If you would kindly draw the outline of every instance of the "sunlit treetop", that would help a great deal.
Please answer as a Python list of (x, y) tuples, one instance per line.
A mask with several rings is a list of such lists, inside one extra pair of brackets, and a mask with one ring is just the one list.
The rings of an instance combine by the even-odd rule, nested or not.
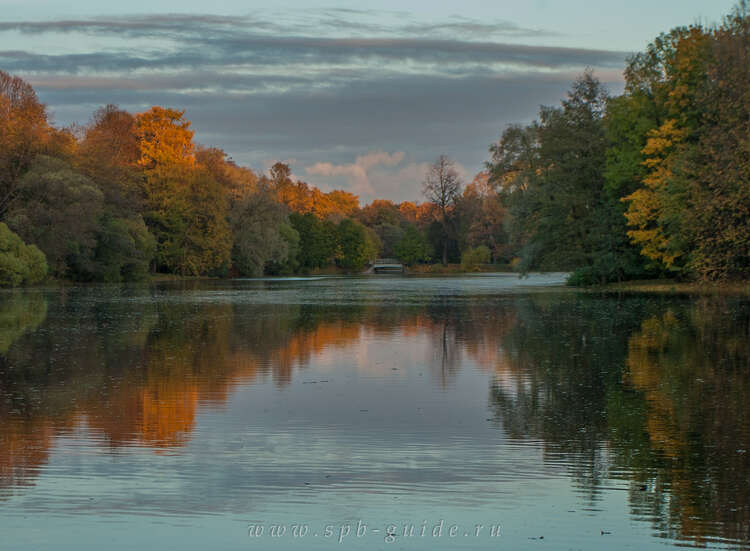
[(136, 130), (140, 151), (139, 165), (150, 170), (165, 166), (192, 166), (195, 162), (193, 138), (194, 133), (190, 128), (190, 121), (184, 119), (184, 110), (166, 109), (155, 105), (149, 110), (136, 116)]

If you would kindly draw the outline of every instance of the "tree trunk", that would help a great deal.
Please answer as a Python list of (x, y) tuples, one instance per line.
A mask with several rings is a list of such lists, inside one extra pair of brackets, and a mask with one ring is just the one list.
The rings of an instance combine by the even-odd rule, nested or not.
[(448, 242), (447, 238), (444, 238), (443, 245), (442, 263), (444, 266), (447, 265), (448, 255)]

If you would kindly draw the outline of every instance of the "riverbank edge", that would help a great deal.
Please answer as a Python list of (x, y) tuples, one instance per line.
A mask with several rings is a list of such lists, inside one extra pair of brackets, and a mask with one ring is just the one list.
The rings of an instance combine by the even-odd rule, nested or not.
[(589, 286), (579, 288), (589, 292), (643, 293), (656, 294), (682, 294), (705, 295), (735, 295), (750, 296), (750, 280), (727, 282), (702, 282), (698, 281), (688, 282), (673, 280), (635, 280), (601, 285)]

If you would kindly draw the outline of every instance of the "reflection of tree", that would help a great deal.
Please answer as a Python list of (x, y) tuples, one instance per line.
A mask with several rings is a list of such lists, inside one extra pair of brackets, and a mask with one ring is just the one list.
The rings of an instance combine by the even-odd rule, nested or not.
[(265, 380), (283, 388), (319, 354), (358, 343), (364, 335), (429, 342), (430, 356), (424, 360), (436, 379), (448, 390), (458, 370), (469, 361), (492, 374), (491, 402), (509, 437), (542, 439), (546, 460), (568, 464), (576, 485), (589, 500), (597, 500), (605, 477), (624, 477), (629, 480), (632, 513), (653, 519), (659, 533), (700, 542), (708, 536), (748, 540), (750, 432), (750, 305), (722, 298), (697, 302), (637, 297), (606, 298), (589, 295), (538, 295), (486, 301), (468, 297), (424, 303), (317, 306), (169, 300), (145, 300), (141, 294), (107, 289), (71, 290), (7, 308), (7, 312), (47, 312), (37, 317), (0, 357), (0, 446), (0, 492), (30, 484), (44, 464), (56, 434), (82, 422), (109, 446), (145, 446), (158, 451), (187, 443), (201, 408), (221, 406), (238, 383)]
[[(294, 369), (302, 369), (314, 354), (355, 341), (360, 335), (360, 312), (349, 310), (335, 314), (318, 309), (295, 306), (236, 304), (227, 303), (202, 305), (166, 300), (150, 301), (124, 290), (104, 288), (92, 290), (71, 289), (49, 297), (51, 305), (48, 322), (10, 347), (6, 356), (0, 356), (0, 395), (9, 398), (0, 405), (0, 487), (18, 487), (22, 480), (30, 481), (46, 459), (55, 435), (85, 419), (88, 428), (112, 446), (143, 445), (157, 450), (184, 445), (193, 431), (198, 408), (221, 405), (238, 382), (270, 377), (280, 386), (290, 383)], [(22, 303), (17, 309), (38, 310)]]
[(624, 477), (630, 480), (630, 502), (634, 515), (652, 519), (659, 534), (703, 544), (713, 538), (747, 542), (750, 538), (750, 332), (750, 305), (740, 300), (704, 299), (697, 302), (631, 297), (618, 300), (585, 296), (561, 302), (546, 297), (517, 303), (517, 321), (502, 341), (509, 371), (496, 378), (491, 389), (491, 400), (504, 427), (512, 437), (542, 439), (548, 460), (563, 460), (572, 468), (575, 482), (595, 500), (605, 477)]
[(602, 480), (609, 474), (607, 407), (608, 388), (621, 377), (627, 336), (639, 318), (637, 312), (644, 307), (644, 300), (631, 298), (620, 300), (582, 295), (563, 300), (547, 295), (541, 295), (531, 300), (519, 302), (517, 312), (518, 320), (503, 340), (511, 378), (496, 379), (491, 389), (491, 400), (504, 427), (513, 438), (533, 437), (544, 441), (546, 456), (552, 460), (566, 459), (577, 485), (592, 500), (597, 499)]
[(70, 418), (53, 420), (45, 417), (34, 417), (22, 419), (12, 419), (4, 414), (0, 414), (0, 499), (6, 496), (12, 488), (30, 485), (41, 467), (47, 460), (54, 436), (56, 432), (69, 426)]
[(47, 312), (47, 302), (45, 296), (39, 293), (24, 293), (17, 290), (10, 293), (3, 293), (0, 297), (0, 354), (6, 354), (11, 345), (19, 338), (26, 333), (35, 330), (45, 319)]
[(672, 309), (647, 319), (629, 341), (626, 383), (644, 394), (644, 424), (653, 458), (649, 465), (635, 464), (641, 477), (651, 476), (657, 492), (669, 492), (670, 499), (657, 499), (650, 505), (654, 514), (667, 519), (680, 536), (702, 544), (715, 537), (744, 541), (750, 540), (750, 456), (750, 337), (750, 308), (747, 303), (720, 298), (702, 300), (690, 308)]

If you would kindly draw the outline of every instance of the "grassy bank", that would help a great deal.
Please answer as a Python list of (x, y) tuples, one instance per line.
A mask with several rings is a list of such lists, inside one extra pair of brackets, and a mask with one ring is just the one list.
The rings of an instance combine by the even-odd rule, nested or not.
[(643, 281), (630, 281), (586, 288), (593, 291), (636, 293), (679, 294), (724, 295), (750, 295), (750, 281), (714, 283), (700, 282), (681, 282), (673, 280), (647, 280)]

